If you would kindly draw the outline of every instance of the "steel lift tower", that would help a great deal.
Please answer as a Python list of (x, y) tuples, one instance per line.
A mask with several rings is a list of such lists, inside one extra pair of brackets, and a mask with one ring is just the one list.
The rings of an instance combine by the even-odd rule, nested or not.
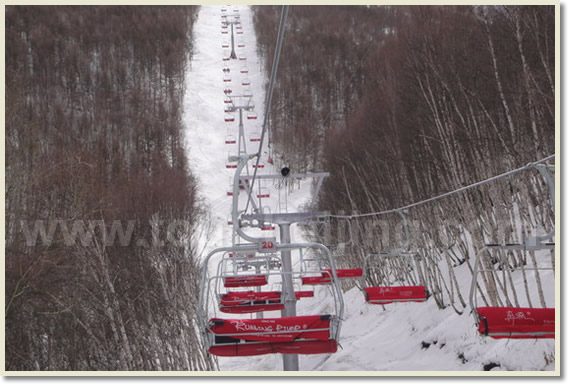
[(222, 15), (223, 19), (222, 24), (228, 26), (230, 25), (231, 29), (231, 53), (230, 58), (233, 59), (237, 59), (237, 56), (235, 51), (234, 34), (234, 25), (240, 25), (240, 15), (236, 14), (233, 14), (229, 15)]

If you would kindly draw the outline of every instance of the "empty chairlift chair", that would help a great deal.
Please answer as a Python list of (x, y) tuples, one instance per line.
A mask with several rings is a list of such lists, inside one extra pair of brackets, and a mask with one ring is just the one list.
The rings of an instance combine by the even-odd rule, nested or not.
[[(531, 236), (519, 243), (499, 244), (487, 244), (477, 253), (474, 268), (469, 298), (478, 332), (482, 335), (494, 338), (535, 339), (540, 338), (555, 338), (555, 308), (547, 308), (545, 293), (542, 283), (554, 285), (554, 227), (551, 232), (543, 236)], [(553, 216), (555, 213), (555, 187), (554, 178), (551, 172), (555, 166), (550, 164), (541, 163), (534, 165), (544, 179), (548, 187), (549, 201)], [(486, 306), (478, 307), (478, 296), (482, 296)], [(481, 281), (485, 285), (486, 291), (485, 296), (477, 290), (481, 288)], [(524, 297), (516, 293), (517, 289), (525, 293)], [(530, 289), (537, 290), (530, 299)], [(533, 308), (533, 303), (538, 303), (539, 308)]]
[(260, 186), (259, 191), (256, 196), (258, 197), (256, 198), (268, 198), (270, 197), (270, 193), (267, 187), (261, 187)]
[[(508, 244), (504, 245), (490, 244), (482, 248), (477, 254), (472, 280), (470, 295), (470, 301), (479, 334), (497, 339), (502, 338), (522, 339), (555, 338), (555, 308), (542, 307), (545, 303), (539, 301), (539, 308), (532, 308), (528, 306), (530, 292), (525, 291), (523, 280), (528, 281), (528, 287), (534, 288), (543, 283), (554, 284), (553, 266), (544, 261), (542, 257), (529, 258), (525, 253), (526, 264), (512, 258), (512, 250), (524, 252), (530, 251), (554, 250), (554, 243), (542, 243), (537, 245), (529, 246), (525, 244)], [(484, 300), (489, 302), (484, 306), (477, 306), (478, 290), (482, 283), (492, 291), (485, 294)], [(525, 292), (525, 298), (520, 295), (511, 296), (511, 290), (515, 289), (515, 281), (520, 292)], [(533, 303), (539, 295), (534, 291)], [(532, 266), (528, 263), (532, 258)], [(497, 264), (493, 264), (497, 258)]]
[[(285, 308), (282, 292), (278, 291), (230, 291), (220, 295), (219, 302), (220, 303), (219, 310), (224, 313), (231, 313), (238, 314), (253, 313), (269, 311), (281, 310)], [(313, 297), (313, 291), (300, 291), (295, 293), (296, 300), (303, 298)]]
[(231, 113), (227, 113), (226, 115), (225, 113), (224, 120), (226, 122), (234, 122), (235, 120), (235, 115)]
[(210, 320), (208, 324), (208, 332), (211, 345), (209, 353), (219, 356), (250, 356), (274, 353), (289, 354), (310, 354), (333, 353), (337, 352), (337, 343), (333, 336), (338, 326), (338, 319), (331, 315), (317, 315), (313, 316), (301, 316), (265, 319), (227, 320), (215, 318)]
[(227, 83), (230, 82), (231, 82), (231, 77), (229, 75), (225, 75), (223, 78), (223, 82)]
[[(284, 305), (285, 299), (280, 291), (274, 291), (230, 290), (223, 293), (212, 290), (210, 285), (221, 286), (214, 281), (222, 281), (222, 288), (261, 287), (266, 285), (269, 275), (283, 276), (278, 263), (263, 270), (256, 267), (254, 274), (240, 274), (245, 268), (239, 268), (264, 258), (258, 256), (243, 260), (235, 259), (221, 261), (227, 263), (235, 261), (235, 275), (219, 275), (219, 271), (224, 269), (219, 263), (216, 276), (208, 277), (208, 263), (215, 252), (211, 252), (205, 259), (201, 278), (198, 311), (198, 323), (203, 335), (208, 352), (217, 356), (250, 356), (274, 353), (289, 354), (310, 354), (333, 353), (337, 351), (341, 319), (344, 309), (341, 290), (336, 279), (330, 286), (333, 297), (333, 314), (257, 319), (224, 319), (216, 317), (207, 318), (209, 297), (214, 291), (222, 313), (251, 313), (282, 309)], [(294, 293), (296, 299), (313, 296), (313, 292), (300, 291)], [(239, 253), (239, 246), (234, 246), (235, 252)], [(276, 259), (275, 255), (264, 259)]]
[(233, 154), (229, 152), (227, 157), (226, 164), (226, 168), (229, 169), (236, 169), (237, 167), (237, 161), (233, 160), (234, 156)]
[(247, 114), (247, 119), (250, 120), (255, 120), (257, 119), (257, 115), (256, 112), (252, 111)]
[(240, 73), (247, 74), (248, 74), (249, 71), (247, 66), (242, 66), (240, 70)]
[[(300, 255), (300, 265), (303, 275), (312, 275), (310, 276), (303, 276), (301, 280), (303, 285), (315, 285), (330, 284), (332, 280), (332, 271), (329, 265), (325, 264), (324, 259), (316, 255), (308, 257), (302, 253)], [(353, 263), (352, 259), (347, 260), (347, 255), (342, 252), (336, 251), (333, 256), (336, 266), (337, 279), (358, 279), (362, 277), (364, 271), (360, 268), (343, 268), (344, 265), (348, 265)]]
[(236, 144), (236, 138), (235, 136), (231, 134), (227, 134), (225, 137), (225, 144), (232, 145), (232, 144)]
[(223, 42), (222, 43), (222, 48), (229, 48), (229, 42), (225, 42), (227, 41)]
[(251, 83), (249, 79), (247, 78), (246, 78), (242, 80), (242, 85), (245, 86), (249, 86)]
[(256, 131), (252, 132), (250, 136), (250, 141), (253, 142), (260, 142), (261, 140), (260, 133), (257, 129)]
[[(419, 270), (418, 262), (419, 254), (414, 252), (407, 252), (399, 250), (368, 255), (365, 259), (364, 264), (362, 281), (364, 294), (367, 303), (380, 305), (404, 302), (423, 302), (427, 300), (429, 296), (429, 292), (424, 284), (419, 282), (422, 280)], [(374, 258), (377, 262), (373, 263)]]

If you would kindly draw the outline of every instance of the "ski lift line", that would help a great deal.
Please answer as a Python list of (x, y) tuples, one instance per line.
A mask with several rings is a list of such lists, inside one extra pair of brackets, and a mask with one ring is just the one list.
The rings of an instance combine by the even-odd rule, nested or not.
[[(262, 127), (260, 143), (258, 149), (256, 164), (259, 164), (262, 147), (264, 140), (267, 124), (269, 117), (270, 109), (274, 86), (276, 79), (284, 36), (285, 26), (288, 14), (289, 5), (283, 5), (281, 15), (276, 45), (268, 90), (266, 97), (264, 116)], [(251, 185), (251, 188), (254, 187), (255, 179), (257, 174), (258, 168), (255, 168), (253, 174)], [(250, 203), (251, 195), (248, 196), (244, 211), (247, 211)]]
[(395, 213), (403, 211), (451, 196), (479, 186), (487, 184), (500, 179), (520, 173), (528, 169), (535, 168), (540, 164), (542, 164), (555, 158), (555, 153), (543, 159), (529, 163), (524, 166), (489, 178), (454, 190), (449, 192), (417, 202), (401, 207), (388, 210), (362, 214), (350, 215), (329, 215), (330, 218), (345, 219), (349, 219), (367, 217), (378, 216)]

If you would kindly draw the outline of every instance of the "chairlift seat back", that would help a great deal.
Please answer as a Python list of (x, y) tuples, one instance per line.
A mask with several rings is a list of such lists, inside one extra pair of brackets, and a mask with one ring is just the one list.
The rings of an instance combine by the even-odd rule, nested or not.
[(262, 286), (267, 285), (268, 281), (266, 275), (242, 275), (240, 276), (228, 276), (224, 277), (224, 286), (228, 288), (241, 287), (247, 287)]
[(217, 345), (210, 347), (209, 352), (214, 355), (227, 357), (244, 356), (253, 356), (276, 353), (287, 354), (324, 354), (337, 352), (337, 342), (334, 340), (318, 341), (307, 340), (305, 341), (299, 341), (280, 343), (246, 343), (222, 345)]
[(366, 301), (371, 304), (387, 304), (399, 302), (422, 302), (427, 300), (428, 296), (427, 289), (423, 286), (396, 286), (390, 287), (387, 286), (383, 287), (364, 287)]
[(555, 308), (531, 308), (509, 307), (477, 307), (477, 313), (479, 317), (478, 329), (479, 333), (496, 339), (503, 338), (523, 339), (546, 338), (555, 338)]

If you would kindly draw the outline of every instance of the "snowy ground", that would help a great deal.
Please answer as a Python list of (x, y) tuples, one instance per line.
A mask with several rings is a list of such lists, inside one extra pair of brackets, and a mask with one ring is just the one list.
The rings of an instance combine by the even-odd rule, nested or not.
[[(494, 340), (477, 335), (469, 307), (461, 317), (452, 309), (439, 310), (433, 300), (423, 303), (408, 303), (392, 304), (385, 307), (365, 304), (363, 295), (355, 288), (344, 294), (346, 306), (339, 351), (332, 355), (300, 356), (300, 370), (439, 371), (480, 371), (487, 363), (499, 364), (492, 370), (554, 370), (554, 340)], [(245, 6), (227, 6), (227, 14), (239, 9), (244, 34), (236, 36), (236, 41), (243, 40), (246, 48), (236, 49), (239, 56), (246, 56), (247, 60), (222, 61), (223, 52), (222, 43), (231, 38), (221, 34), (221, 6), (202, 6), (194, 28), (195, 48), (192, 64), (187, 73), (187, 93), (185, 101), (185, 124), (187, 128), (187, 142), (191, 166), (200, 183), (202, 196), (211, 213), (211, 231), (208, 240), (202, 237), (200, 246), (204, 251), (231, 244), (230, 228), (227, 224), (231, 202), (226, 193), (233, 170), (224, 169), (227, 155), (231, 148), (224, 143), (227, 132), (237, 135), (237, 123), (224, 123), (223, 118), (223, 66), (228, 65), (231, 69), (231, 82), (234, 92), (242, 92), (241, 80), (245, 76), (251, 80), (251, 87), (257, 107), (258, 120), (245, 120), (245, 131), (248, 137), (261, 126), (263, 117), (264, 85), (264, 72), (256, 54), (256, 42), (250, 9)], [(220, 369), (229, 371), (238, 370), (282, 370), (281, 355), (266, 355), (257, 357), (219, 359)], [(324, 286), (316, 289), (315, 298), (300, 300), (298, 307), (298, 315), (328, 313), (332, 299)], [(294, 211), (310, 197), (310, 189), (307, 183), (289, 196), (288, 211)], [(457, 269), (457, 277), (464, 295), (468, 295), (471, 274), (465, 265)], [(266, 202), (273, 212), (278, 210), (278, 188), (267, 184), (272, 197)], [(550, 306), (554, 297), (553, 286), (545, 283), (547, 300)], [(294, 229), (291, 241), (302, 241), (302, 233)], [(266, 168), (261, 172), (270, 173), (279, 172), (264, 161)], [(241, 74), (240, 69), (245, 63), (249, 71), (247, 75)], [(553, 282), (552, 275), (543, 275), (543, 282)], [(267, 312), (266, 317), (278, 317), (277, 312)], [(547, 364), (544, 357), (552, 358), (552, 363)], [(256, 235), (268, 235), (257, 230)], [(249, 148), (249, 152), (254, 152), (257, 148)], [(273, 235), (278, 237), (278, 230)]]

